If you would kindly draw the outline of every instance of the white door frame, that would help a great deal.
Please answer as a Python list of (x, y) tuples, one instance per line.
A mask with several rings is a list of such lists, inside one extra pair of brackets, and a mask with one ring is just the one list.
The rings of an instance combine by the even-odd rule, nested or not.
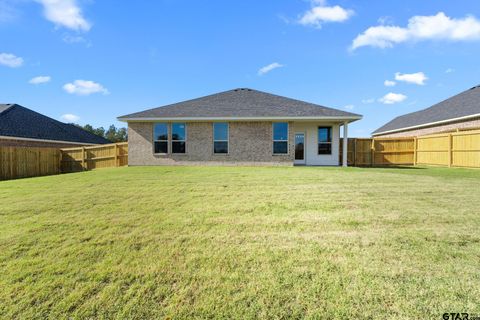
[(305, 165), (306, 163), (306, 153), (307, 155), (306, 148), (306, 133), (304, 132), (295, 132), (294, 137), (294, 148), (296, 148), (296, 136), (299, 135), (303, 135), (303, 160), (296, 160), (295, 157), (296, 152), (294, 149), (294, 164), (297, 165)]

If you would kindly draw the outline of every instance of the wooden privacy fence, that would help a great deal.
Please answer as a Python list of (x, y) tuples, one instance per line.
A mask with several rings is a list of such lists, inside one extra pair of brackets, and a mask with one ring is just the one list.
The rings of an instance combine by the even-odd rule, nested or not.
[[(480, 168), (480, 130), (458, 132), (408, 138), (356, 138), (348, 139), (348, 164), (354, 166), (378, 166), (401, 165), (436, 165), (454, 167), (469, 167)], [(128, 143), (122, 143), (63, 149), (22, 147), (0, 147), (0, 180), (49, 175), (90, 170), (99, 168), (116, 167), (128, 165)], [(340, 142), (340, 163), (342, 160), (342, 150), (343, 138)]]
[(76, 172), (101, 168), (116, 167), (124, 166), (128, 165), (128, 144), (127, 142), (121, 143), (73, 148), (61, 149), (61, 172), (63, 173)]
[[(354, 166), (377, 166), (400, 165), (435, 165), (453, 167), (465, 167), (480, 168), (480, 130), (472, 130), (468, 131), (462, 131), (407, 138), (398, 138), (348, 139), (348, 164)], [(342, 160), (342, 150), (340, 147), (340, 163)], [(343, 138), (340, 144), (342, 146)]]
[(61, 150), (54, 148), (43, 148), (21, 147), (0, 147), (0, 180), (5, 180), (30, 177), (60, 174), (60, 168)]
[(0, 147), (0, 180), (5, 180), (21, 178), (41, 176), (83, 171), (101, 168), (125, 166), (128, 165), (128, 143), (122, 143), (71, 148), (64, 149), (50, 148), (18, 147)]
[(465, 131), (417, 137), (416, 142), (416, 164), (436, 165), (454, 167), (471, 167), (480, 168), (480, 130), (474, 130), (470, 131)]
[[(348, 165), (355, 166), (377, 166), (400, 165), (414, 165), (415, 143), (415, 138), (361, 138), (363, 139), (353, 138), (348, 140), (348, 150), (347, 159)], [(342, 151), (343, 139), (340, 140), (340, 162), (342, 162)]]

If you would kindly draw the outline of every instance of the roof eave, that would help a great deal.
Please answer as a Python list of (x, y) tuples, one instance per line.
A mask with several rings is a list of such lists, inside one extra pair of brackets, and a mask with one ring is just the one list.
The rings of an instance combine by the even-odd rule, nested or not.
[(281, 116), (269, 117), (118, 117), (117, 120), (124, 122), (144, 122), (167, 121), (188, 121), (192, 122), (211, 121), (283, 121), (322, 121), (326, 120), (331, 121), (346, 121), (351, 122), (359, 120), (363, 118), (361, 115), (354, 115), (350, 116), (314, 116), (292, 117)]
[(478, 118), (480, 117), (480, 113), (476, 114), (460, 117), (437, 121), (418, 125), (389, 130), (379, 132), (375, 131), (372, 134), (372, 136), (384, 135), (387, 134), (394, 133), (411, 130), (421, 128), (427, 127), (454, 122), (471, 119), (474, 118)]

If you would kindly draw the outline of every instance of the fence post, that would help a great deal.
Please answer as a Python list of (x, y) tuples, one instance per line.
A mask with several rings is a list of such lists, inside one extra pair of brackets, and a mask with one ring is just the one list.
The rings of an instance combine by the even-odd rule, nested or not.
[(118, 147), (116, 142), (114, 146), (115, 163), (115, 167), (118, 167)]
[(353, 166), (356, 166), (356, 162), (357, 146), (357, 140), (358, 139), (354, 138), (353, 153)]
[(453, 162), (453, 153), (452, 149), (453, 141), (453, 135), (450, 133), (448, 136), (448, 167), (451, 167)]
[(418, 150), (417, 144), (418, 142), (417, 137), (414, 137), (414, 154), (413, 165), (416, 166), (417, 164), (417, 148)]
[(61, 149), (57, 149), (59, 150), (56, 150), (55, 155), (57, 166), (57, 172), (58, 174), (62, 173), (62, 167), (63, 153)]
[(371, 152), (371, 166), (373, 167), (375, 163), (375, 138), (372, 139)]
[(82, 168), (85, 172), (86, 168), (86, 158), (85, 147), (82, 147)]

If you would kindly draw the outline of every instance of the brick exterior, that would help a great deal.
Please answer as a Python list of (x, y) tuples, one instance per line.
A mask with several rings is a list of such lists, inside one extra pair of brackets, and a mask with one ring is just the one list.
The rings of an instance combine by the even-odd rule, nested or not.
[(133, 166), (154, 165), (190, 165), (194, 164), (209, 165), (216, 165), (220, 164), (227, 165), (293, 165), (294, 157), (294, 131), (293, 122), (289, 122), (289, 155), (273, 155), (272, 122), (229, 122), (229, 154), (219, 155), (213, 153), (213, 124), (209, 122), (187, 122), (186, 129), (186, 154), (154, 155), (153, 150), (153, 123), (139, 122), (130, 122), (128, 127), (129, 147), (129, 165)]
[(471, 128), (480, 128), (480, 118), (478, 119), (472, 119), (474, 120), (455, 122), (441, 125), (422, 128), (404, 131), (387, 134), (381, 135), (375, 135), (375, 137), (383, 137), (388, 138), (393, 137), (391, 138), (398, 137), (409, 137), (427, 135), (445, 132), (452, 131), (459, 129), (463, 130)]
[(62, 148), (79, 147), (82, 145), (80, 144), (71, 144), (65, 143), (37, 141), (18, 140), (13, 138), (12, 139), (8, 139), (0, 138), (0, 146), (4, 147), (8, 146), (15, 147), (41, 147), (58, 148)]

